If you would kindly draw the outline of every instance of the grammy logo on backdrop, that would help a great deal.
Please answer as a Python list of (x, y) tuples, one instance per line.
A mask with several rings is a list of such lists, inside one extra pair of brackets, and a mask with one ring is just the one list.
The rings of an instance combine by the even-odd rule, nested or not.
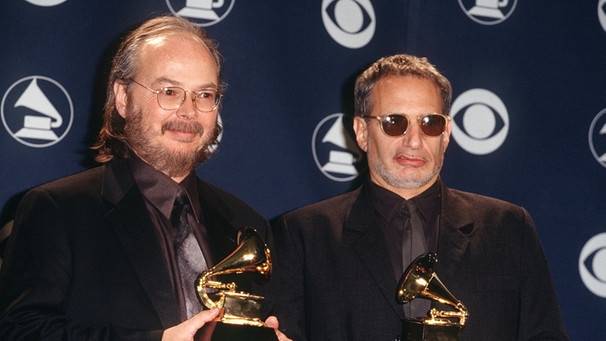
[(274, 330), (265, 326), (260, 318), (261, 302), (264, 298), (244, 292), (237, 292), (236, 282), (225, 283), (212, 279), (222, 275), (246, 275), (259, 284), (264, 284), (269, 281), (271, 273), (271, 264), (270, 251), (262, 238), (254, 228), (246, 226), (238, 233), (238, 247), (226, 258), (211, 268), (202, 272), (196, 282), (196, 288), (199, 299), (207, 308), (224, 308), (224, 313), (220, 320), (205, 324), (195, 341), (234, 341), (238, 340), (257, 341), (278, 341)]
[(216, 8), (221, 8), (224, 4), (224, 0), (212, 1), (214, 0), (186, 0), (186, 6), (177, 13), (177, 15), (181, 16), (197, 18), (201, 19), (214, 20), (220, 19), (214, 10)]
[(467, 309), (442, 283), (433, 270), (434, 265), (437, 261), (437, 253), (430, 252), (422, 255), (415, 259), (408, 267), (402, 276), (399, 283), (396, 296), (399, 303), (408, 303), (414, 299), (419, 298), (427, 299), (453, 307), (457, 311), (439, 311), (435, 308), (431, 309), (428, 317), (408, 317), (403, 320), (403, 334), (402, 341), (456, 341), (469, 316)]
[(508, 6), (509, 2), (508, 0), (476, 0), (476, 4), (470, 11), (469, 9), (469, 14), (492, 18), (500, 19), (504, 18), (504, 16), (500, 9), (506, 6)]

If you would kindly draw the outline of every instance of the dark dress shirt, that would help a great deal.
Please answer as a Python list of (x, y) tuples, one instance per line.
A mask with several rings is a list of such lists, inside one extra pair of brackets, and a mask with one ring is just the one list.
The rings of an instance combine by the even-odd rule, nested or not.
[[(408, 264), (402, 264), (402, 235), (404, 227), (409, 217), (403, 213), (404, 205), (406, 200), (397, 194), (382, 187), (368, 180), (368, 190), (372, 205), (379, 218), (380, 228), (384, 235), (387, 248), (396, 280), (398, 282)], [(423, 224), (423, 228), (428, 249), (428, 251), (437, 251), (437, 242), (440, 207), (440, 182), (439, 180), (427, 190), (414, 198), (409, 198), (417, 205), (419, 216)]]
[(195, 173), (191, 172), (181, 183), (177, 183), (166, 175), (158, 171), (137, 157), (133, 155), (129, 162), (129, 166), (133, 174), (134, 180), (142, 194), (156, 233), (162, 245), (165, 259), (171, 274), (171, 280), (175, 289), (175, 293), (179, 301), (183, 320), (187, 319), (185, 300), (183, 290), (189, 289), (181, 287), (176, 254), (173, 244), (174, 229), (169, 221), (177, 193), (181, 187), (185, 190), (190, 201), (193, 212), (188, 214), (188, 220), (200, 248), (204, 256), (207, 265), (212, 264), (210, 247), (208, 244), (207, 231), (203, 223)]

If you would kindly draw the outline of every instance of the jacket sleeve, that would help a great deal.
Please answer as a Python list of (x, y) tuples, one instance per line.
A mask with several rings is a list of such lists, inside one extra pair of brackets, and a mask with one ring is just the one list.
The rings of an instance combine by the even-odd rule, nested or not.
[(550, 269), (534, 224), (527, 211), (524, 209), (524, 235), (522, 241), (522, 249), (524, 264), (520, 295), (520, 312), (518, 340), (569, 340), (563, 323), (555, 289), (553, 283)]
[(289, 227), (285, 218), (281, 217), (274, 225), (273, 231), (274, 237), (274, 246), (275, 253), (272, 255), (274, 264), (272, 284), (270, 294), (271, 298), (275, 304), (272, 314), (278, 318), (280, 325), (280, 330), (291, 339), (295, 341), (306, 341), (305, 322), (304, 272), (301, 240), (297, 237), (297, 233)]
[(0, 273), (0, 339), (5, 340), (161, 340), (163, 330), (144, 331), (131, 330), (113, 325), (101, 323), (95, 326), (79, 324), (68, 316), (66, 307), (72, 276), (72, 245), (65, 224), (70, 218), (70, 214), (59, 206), (52, 195), (43, 190), (36, 189), (29, 192), (22, 200), (18, 210), (7, 250), (6, 258)]

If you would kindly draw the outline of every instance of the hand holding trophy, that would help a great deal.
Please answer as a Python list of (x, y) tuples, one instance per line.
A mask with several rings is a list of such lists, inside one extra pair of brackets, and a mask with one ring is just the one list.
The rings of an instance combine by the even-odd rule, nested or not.
[(241, 274), (249, 276), (254, 281), (259, 284), (264, 284), (269, 281), (271, 274), (271, 264), (270, 251), (262, 238), (254, 228), (246, 226), (238, 233), (238, 247), (232, 253), (219, 263), (200, 274), (196, 282), (196, 288), (198, 296), (203, 304), (208, 308), (223, 308), (224, 312), (220, 320), (208, 323), (202, 328), (196, 341), (227, 341), (238, 340), (261, 341), (278, 341), (274, 330), (265, 326), (259, 316), (263, 297), (254, 295), (244, 292), (237, 292), (235, 282), (227, 283), (213, 280), (214, 276)]
[(438, 261), (436, 253), (430, 252), (420, 256), (411, 263), (401, 277), (396, 296), (400, 303), (407, 303), (416, 298), (424, 298), (454, 307), (457, 311), (438, 311), (435, 307), (431, 309), (428, 317), (422, 317), (404, 318), (403, 323), (403, 336), (402, 341), (456, 341), (468, 318), (468, 311), (461, 301), (454, 297), (439, 279), (433, 270), (434, 264)]

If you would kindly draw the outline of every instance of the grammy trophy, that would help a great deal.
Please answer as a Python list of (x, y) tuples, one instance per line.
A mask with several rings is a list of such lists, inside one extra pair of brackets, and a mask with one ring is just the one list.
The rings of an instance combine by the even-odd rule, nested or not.
[(402, 341), (456, 341), (469, 317), (467, 309), (444, 285), (433, 270), (434, 264), (438, 261), (436, 253), (430, 252), (422, 255), (415, 259), (408, 267), (400, 279), (396, 295), (397, 299), (400, 303), (407, 303), (418, 298), (426, 299), (453, 307), (457, 311), (441, 311), (432, 307), (427, 317), (408, 317), (403, 320), (403, 330)]

